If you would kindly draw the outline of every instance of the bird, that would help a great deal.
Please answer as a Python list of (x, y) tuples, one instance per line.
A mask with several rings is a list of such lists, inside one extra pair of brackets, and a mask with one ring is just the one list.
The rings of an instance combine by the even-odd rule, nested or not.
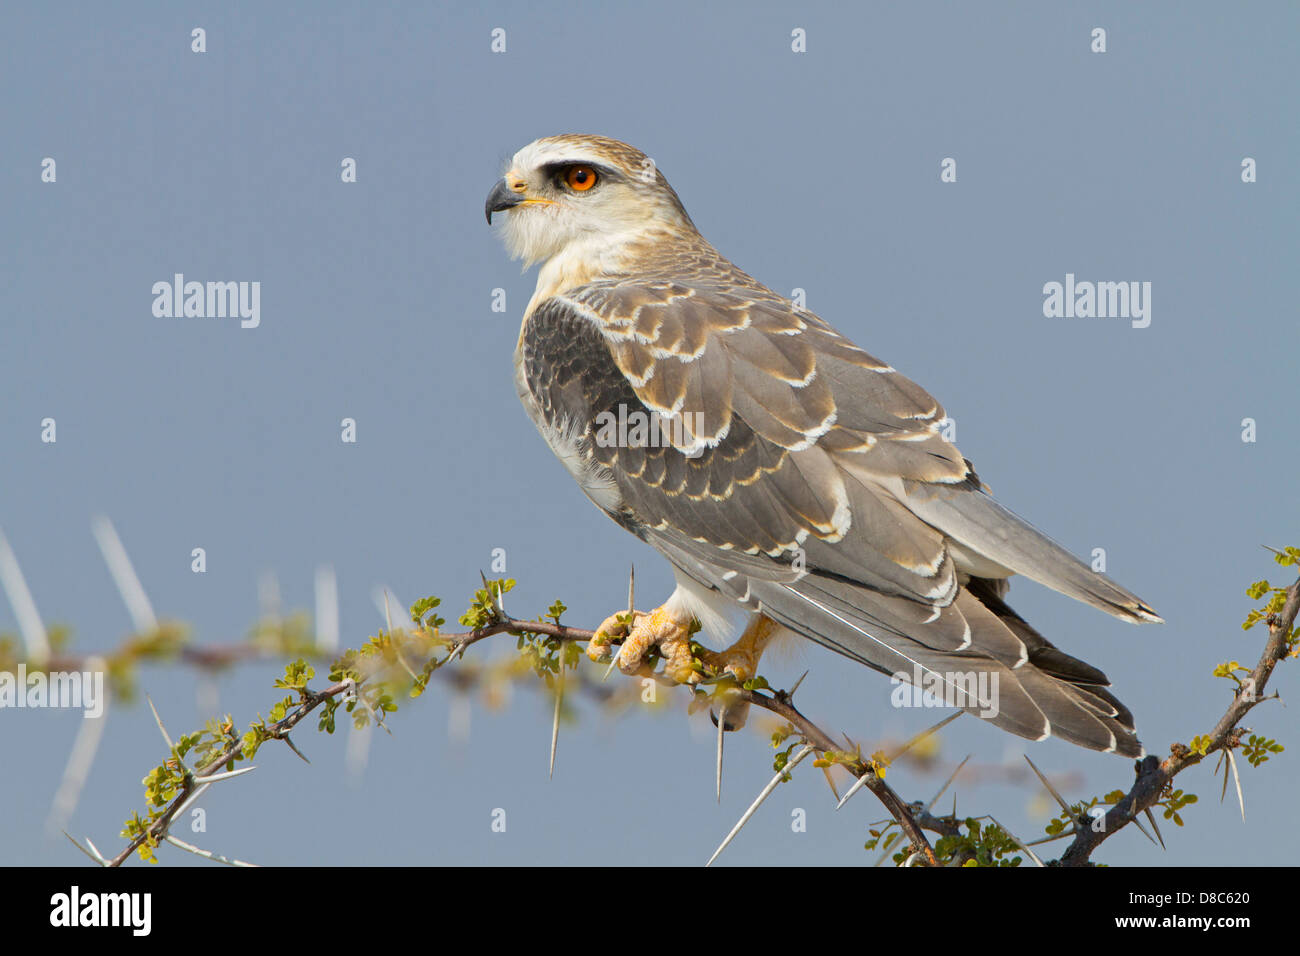
[[(594, 504), (671, 562), (676, 587), (654, 610), (610, 615), (587, 645), (587, 655), (637, 675), (661, 662), (668, 680), (695, 684), (707, 674), (741, 682), (755, 677), (762, 653), (777, 639), (806, 638), (912, 688), (922, 688), (1012, 734), (1036, 741), (1053, 736), (1094, 751), (1143, 756), (1131, 711), (1113, 695), (1104, 672), (1058, 648), (1005, 603), (1010, 577), (1016, 573), (1130, 623), (1163, 621), (1148, 603), (1080, 560), (997, 501), (944, 432), (945, 410), (928, 392), (836, 331), (826, 321), (743, 272), (701, 235), (672, 186), (646, 152), (598, 134), (564, 134), (537, 139), (515, 152), (484, 203), (489, 227), (499, 213), (501, 238), (512, 257), (539, 270), (513, 355), (517, 395), (540, 434)], [(701, 638), (726, 638), (741, 633), (723, 652), (709, 650)], [(743, 712), (725, 712), (726, 731), (743, 726)]]

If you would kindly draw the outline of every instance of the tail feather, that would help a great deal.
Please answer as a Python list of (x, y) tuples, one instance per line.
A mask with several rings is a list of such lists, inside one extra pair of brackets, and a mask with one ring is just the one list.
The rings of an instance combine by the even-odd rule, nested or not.
[(908, 507), (921, 518), (964, 546), (1010, 570), (1130, 622), (1163, 622), (1162, 618), (1147, 603), (1103, 574), (1094, 571), (1061, 546), (982, 491), (961, 491), (949, 495), (915, 496), (907, 498)]
[[(944, 699), (1009, 732), (1037, 741), (1052, 735), (1090, 749), (1137, 757), (1144, 752), (1135, 732), (1131, 712), (1103, 688), (1108, 682), (1099, 670), (1058, 650), (1009, 610), (1006, 618), (965, 588), (944, 614), (958, 614), (970, 628), (969, 642), (963, 647), (931, 646), (925, 624), (895, 628), (896, 612), (888, 604), (905, 599), (888, 598), (813, 574), (796, 583), (753, 582), (754, 596), (761, 600), (763, 613), (794, 631), (881, 672), (914, 682), (918, 675), (927, 689), (941, 691)], [(1023, 649), (1012, 661), (1006, 651), (1013, 644)]]
[[(813, 570), (805, 574), (758, 556), (729, 553), (728, 560), (744, 572), (719, 568), (699, 542), (655, 532), (648, 535), (658, 548), (699, 581), (805, 637), (884, 674), (937, 685), (946, 699), (1007, 731), (1035, 741), (1054, 735), (1086, 748), (1134, 757), (1143, 755), (1131, 712), (1106, 689), (1110, 682), (1102, 671), (1058, 649), (1005, 603), (1006, 580), (970, 578), (950, 604), (937, 607), (880, 592), (843, 577)], [(984, 691), (996, 676), (996, 697)], [(976, 677), (973, 690), (965, 677)]]

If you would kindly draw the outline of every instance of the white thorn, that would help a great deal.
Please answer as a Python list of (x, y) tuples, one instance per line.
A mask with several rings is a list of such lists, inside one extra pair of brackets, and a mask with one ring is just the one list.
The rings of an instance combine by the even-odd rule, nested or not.
[(20, 632), (23, 638), (27, 655), (32, 662), (41, 665), (48, 659), (50, 652), (47, 633), (15, 555), (1, 529), (0, 531), (0, 584), (3, 588), (13, 609)]
[(162, 735), (170, 750), (175, 751), (175, 745), (165, 728), (150, 696), (146, 693), (146, 699), (150, 707), (158, 727)]
[[(345, 749), (345, 770), (350, 783), (357, 784), (362, 780), (368, 764), (370, 747), (373, 737), (371, 726), (359, 727), (352, 722)], [(358, 702), (364, 703), (364, 698), (358, 693)]]
[(558, 741), (558, 736), (562, 704), (564, 693), (565, 669), (563, 656), (566, 649), (562, 646), (560, 650), (560, 664), (557, 679), (557, 688), (555, 698), (552, 732), (551, 737), (548, 779), (553, 779), (553, 774)]
[(87, 845), (93, 853), (96, 859), (98, 859), (103, 865), (107, 866), (109, 862), (97, 848), (88, 836), (85, 840)]
[(197, 847), (169, 834), (164, 837), (165, 841), (181, 849), (207, 859), (235, 867), (259, 868), (259, 865), (225, 857)]
[[(633, 564), (630, 569), (628, 596), (628, 608), (629, 622), (626, 626), (630, 637), (635, 617), (635, 569)], [(612, 655), (611, 662), (602, 676), (602, 681), (606, 681), (618, 663), (620, 650), (618, 646), (610, 644)]]
[(504, 609), (504, 585), (499, 586), (495, 594), (484, 573), (480, 569), (480, 575), (484, 588), (485, 593), (494, 610), (496, 616), (505, 620), (507, 616)]
[(619, 656), (619, 649), (613, 645), (609, 645), (614, 652), (610, 663), (607, 669), (602, 676), (602, 681), (607, 679), (617, 665)]
[(101, 866), (106, 866), (108, 862), (99, 852), (87, 838), (86, 842), (90, 845), (91, 849), (84, 847), (64, 829), (63, 833), (75, 847), (94, 861)]
[(173, 823), (183, 815), (187, 809), (201, 797), (212, 784), (201, 784), (196, 787), (185, 801), (178, 807), (176, 812), (172, 817)]
[(840, 797), (831, 772), (831, 766), (827, 766), (822, 768), (821, 768), (829, 787), (832, 791), (834, 799), (838, 802)]
[(449, 742), (455, 745), (462, 745), (469, 739), (472, 713), (471, 701), (468, 695), (460, 690), (453, 690), (449, 704), (447, 733)]
[(724, 839), (707, 863), (706, 867), (711, 865), (734, 838), (759, 807), (782, 780), (785, 775), (790, 773), (798, 763), (815, 750), (811, 745), (805, 745), (786, 765), (784, 769), (776, 774), (760, 793), (756, 799)]
[(1065, 831), (1051, 836), (1047, 836), (1030, 842), (1024, 845), (1032, 847), (1062, 839), (1073, 837), (1075, 834), (1070, 831)]
[(143, 587), (111, 522), (103, 516), (97, 516), (92, 521), (92, 530), (111, 574), (132, 619), (135, 630), (141, 634), (157, 629), (157, 619)]
[(333, 651), (338, 648), (340, 635), (339, 605), (336, 575), (332, 566), (324, 565), (317, 568), (315, 575), (315, 635), (317, 647), (324, 651)]
[(219, 711), (220, 695), (219, 685), (210, 672), (201, 671), (196, 675), (195, 698), (195, 708), (198, 713), (215, 713)]
[[(51, 831), (63, 828), (74, 813), (92, 765), (101, 742), (110, 703), (109, 692), (105, 686), (101, 715), (97, 718), (86, 718), (81, 721), (58, 788), (52, 800), (46, 828)], [(102, 670), (106, 666), (102, 658), (94, 657), (87, 660), (86, 665), (91, 671)]]
[(889, 758), (891, 762), (899, 758), (918, 743), (940, 730), (965, 713), (962, 709), (957, 711), (925, 730), (916, 735), (904, 744)]
[(1039, 867), (1044, 867), (1045, 865), (1041, 859), (1023, 842), (1017, 837), (1007, 828), (1001, 825), (996, 819), (989, 815), (988, 819), (998, 826), (1018, 845), (1026, 852), (1034, 863)]
[(240, 776), (257, 769), (256, 765), (251, 765), (245, 767), (229, 771), (221, 772), (203, 776), (196, 776), (193, 781), (197, 784), (209, 784)]
[(391, 614), (390, 599), (399, 609), (403, 607), (402, 603), (392, 590), (384, 586), (377, 586), (371, 590), (372, 600), (379, 613), (384, 616), (386, 622), (391, 622)]
[(868, 770), (857, 778), (836, 806), (837, 811), (843, 807), (853, 795), (857, 793), (862, 787), (866, 785), (868, 778), (872, 771)]
[(1068, 815), (1072, 816), (1072, 812), (1070, 806), (1049, 782), (1046, 778), (1033, 763), (1027, 755), (1021, 754), (1048, 791), (1056, 800), (1063, 811)]
[(727, 709), (724, 705), (720, 705), (717, 724), (716, 759), (716, 791), (717, 803), (721, 803), (721, 792), (724, 746), (724, 728)]
[(1155, 840), (1151, 835), (1147, 833), (1145, 828), (1141, 824), (1139, 820), (1135, 817), (1130, 820), (1140, 833), (1145, 836), (1152, 845), (1157, 845)]
[(264, 618), (279, 619), (281, 612), (281, 595), (277, 577), (273, 571), (265, 571), (258, 578), (258, 600), (260, 616)]
[(1144, 812), (1152, 826), (1162, 850), (1166, 850), (1162, 835), (1159, 829), (1158, 825), (1154, 816), (1151, 812), (1150, 808), (1146, 808)]
[[(926, 812), (930, 812), (930, 810), (937, 801), (954, 781), (966, 764), (971, 758), (972, 754), (968, 754), (959, 764), (941, 788), (926, 806)], [(954, 797), (954, 810), (953, 815), (955, 819), (955, 794)]]
[(1245, 821), (1244, 797), (1239, 776), (1238, 771), (1233, 752), (1231, 748), (1224, 748), (1228, 758), (1229, 765), (1231, 769), (1238, 798), (1243, 822)]

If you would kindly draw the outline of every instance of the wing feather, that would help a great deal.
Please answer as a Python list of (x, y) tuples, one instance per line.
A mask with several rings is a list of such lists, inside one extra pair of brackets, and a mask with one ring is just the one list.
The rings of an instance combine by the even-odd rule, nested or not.
[[(702, 256), (693, 282), (603, 280), (544, 301), (526, 318), (517, 359), (521, 397), (548, 439), (572, 434), (573, 447), (556, 450), (584, 462), (594, 486), (617, 488), (617, 505), (603, 491), (597, 502), (694, 578), (819, 643), (886, 673), (968, 671), (999, 681), (998, 713), (989, 716), (989, 701), (966, 699), (962, 704), (1012, 732), (1035, 739), (1052, 733), (1094, 749), (1139, 753), (1131, 715), (1106, 689), (1105, 674), (1054, 647), (1004, 604), (1005, 583), (978, 577), (1018, 572), (1127, 620), (1157, 619), (1146, 603), (1085, 565), (990, 498), (965, 458), (939, 433), (945, 410), (928, 392), (846, 340), (813, 314), (797, 310), (726, 263)], [(597, 422), (621, 415), (661, 416), (660, 441), (599, 441)]]

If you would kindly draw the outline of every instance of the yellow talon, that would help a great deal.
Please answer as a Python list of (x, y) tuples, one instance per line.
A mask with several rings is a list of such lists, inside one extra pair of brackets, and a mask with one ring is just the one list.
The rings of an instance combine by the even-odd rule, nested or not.
[[(725, 651), (715, 652), (699, 646), (697, 654), (692, 652), (692, 638), (698, 627), (693, 618), (683, 618), (669, 610), (667, 604), (648, 613), (632, 612), (631, 627), (627, 623), (628, 612), (611, 615), (599, 627), (585, 650), (589, 658), (599, 663), (610, 659), (615, 641), (622, 640), (617, 653), (617, 667), (628, 675), (648, 673), (647, 658), (655, 650), (665, 661), (661, 676), (676, 683), (697, 684), (706, 676), (705, 669), (719, 675), (731, 675), (739, 684), (755, 676), (761, 655), (779, 627), (775, 622), (761, 615), (754, 618), (737, 641)], [(739, 704), (725, 708), (728, 730), (743, 726), (747, 705)]]

